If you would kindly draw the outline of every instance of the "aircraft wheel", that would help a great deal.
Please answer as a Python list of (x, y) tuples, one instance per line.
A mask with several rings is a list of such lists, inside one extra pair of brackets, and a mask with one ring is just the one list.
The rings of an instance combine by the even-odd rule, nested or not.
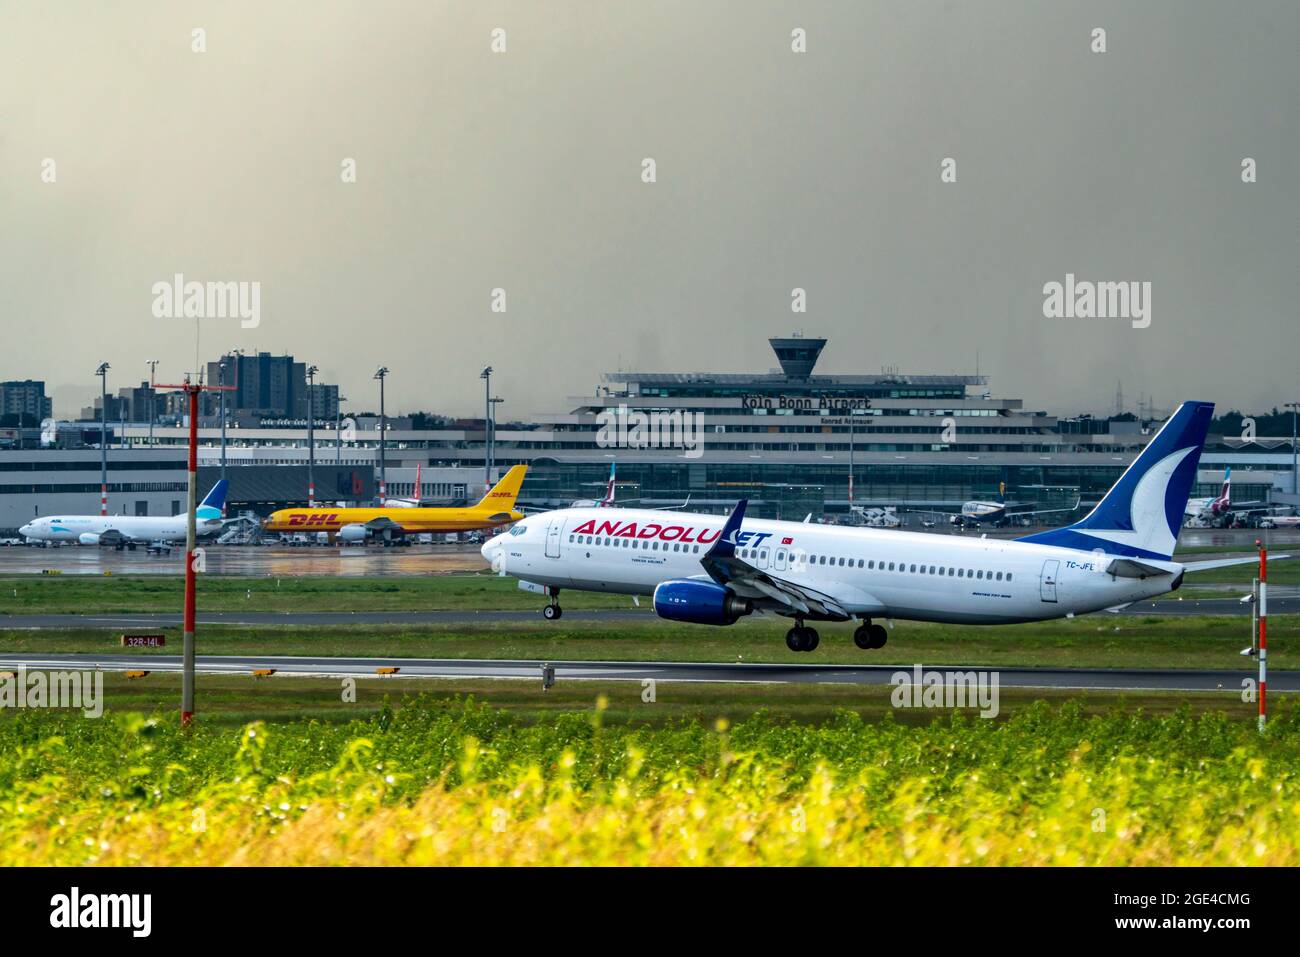
[(786, 642), (787, 646), (791, 651), (798, 652), (805, 650), (804, 645), (804, 629), (800, 627), (793, 627), (787, 631), (786, 638)]
[(543, 607), (543, 615), (546, 620), (558, 620), (562, 615), (562, 608), (557, 604), (549, 604)]
[(888, 636), (887, 630), (882, 625), (874, 624), (868, 628), (872, 642), (871, 647), (875, 649), (884, 647), (887, 642)]
[(854, 631), (853, 638), (855, 645), (860, 649), (867, 650), (875, 647), (874, 643), (874, 639), (871, 633), (872, 624), (863, 624)]
[(809, 652), (813, 651), (819, 646), (819, 634), (814, 628), (806, 628), (804, 642), (802, 650)]

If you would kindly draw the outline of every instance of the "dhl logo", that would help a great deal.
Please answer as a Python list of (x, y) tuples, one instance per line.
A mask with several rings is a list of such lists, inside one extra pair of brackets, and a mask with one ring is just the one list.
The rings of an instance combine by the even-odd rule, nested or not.
[(319, 526), (336, 524), (338, 513), (294, 513), (289, 516), (288, 525), (293, 526), (317, 527)]

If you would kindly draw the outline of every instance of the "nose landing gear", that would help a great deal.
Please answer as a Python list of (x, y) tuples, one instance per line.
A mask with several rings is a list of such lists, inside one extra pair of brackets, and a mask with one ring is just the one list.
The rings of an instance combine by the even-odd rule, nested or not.
[(544, 606), (542, 613), (544, 618), (549, 621), (558, 620), (562, 615), (562, 609), (558, 601), (559, 589), (548, 589), (548, 595), (550, 600), (548, 605)]

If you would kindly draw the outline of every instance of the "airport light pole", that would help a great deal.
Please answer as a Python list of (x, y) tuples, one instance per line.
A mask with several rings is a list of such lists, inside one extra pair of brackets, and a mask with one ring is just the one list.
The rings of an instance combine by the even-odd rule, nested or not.
[(491, 398), (490, 380), (493, 370), (489, 365), (480, 374), (480, 378), (485, 381), (485, 410), (484, 433), (485, 493), (491, 489), (490, 436)]
[(106, 462), (107, 442), (106, 422), (107, 400), (106, 375), (111, 366), (106, 362), (102, 362), (98, 367), (95, 374), (101, 378), (101, 432), (100, 439), (101, 461), (101, 501), (100, 516), (107, 516), (107, 466)]
[(495, 435), (496, 425), (495, 418), (496, 412), (495, 407), (505, 400), (500, 397), (492, 397), (490, 401), (491, 410), (491, 414), (489, 422), (490, 428), (490, 439), (488, 463), (489, 467), (489, 481), (491, 481), (491, 477), (495, 472)]
[(854, 466), (855, 424), (851, 417), (853, 413), (850, 409), (849, 432), (849, 465), (848, 488), (848, 500), (851, 522), (854, 500)]
[(306, 376), (308, 383), (307, 405), (308, 451), (308, 508), (315, 507), (314, 458), (314, 377), (319, 369), (314, 365), (309, 365), (306, 371)]
[(372, 376), (380, 382), (380, 415), (379, 428), (380, 432), (379, 445), (379, 498), (381, 507), (386, 503), (386, 459), (385, 452), (386, 441), (385, 380), (390, 371), (386, 367), (382, 367)]
[(1300, 473), (1297, 473), (1297, 450), (1296, 446), (1297, 436), (1297, 412), (1300, 411), (1300, 402), (1288, 402), (1283, 406), (1292, 409), (1293, 417), (1292, 448), (1293, 456), (1293, 495), (1300, 494)]
[(341, 451), (342, 447), (341, 424), (341, 411), (342, 403), (349, 400), (344, 396), (339, 396), (337, 400), (336, 409), (336, 465), (341, 465)]
[[(226, 423), (225, 394), (223, 389), (219, 394), (220, 457), (220, 477), (225, 480), (226, 476), (227, 444)], [(224, 375), (226, 364), (226, 356), (222, 355), (218, 363), (218, 387), (224, 386)]]
[(156, 417), (156, 393), (152, 384), (154, 379), (156, 366), (160, 361), (155, 359), (146, 361), (150, 368), (150, 387), (148, 444), (150, 448), (154, 448), (154, 421)]
[(189, 417), (188, 471), (184, 615), (182, 657), (182, 687), (181, 726), (188, 729), (192, 723), (195, 706), (196, 573), (201, 560), (197, 552), (197, 530), (196, 523), (197, 491), (198, 401), (199, 392), (234, 388), (221, 385), (214, 387), (194, 382), (191, 376), (186, 375), (182, 384), (163, 387), (182, 390), (187, 394)]

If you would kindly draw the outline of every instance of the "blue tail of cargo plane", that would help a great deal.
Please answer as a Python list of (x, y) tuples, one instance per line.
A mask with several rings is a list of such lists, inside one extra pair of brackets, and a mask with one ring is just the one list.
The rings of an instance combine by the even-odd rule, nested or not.
[(219, 518), (225, 503), (229, 482), (225, 479), (219, 479), (204, 498), (196, 510), (196, 517), (201, 519), (214, 518)]
[(1214, 409), (1213, 403), (1190, 401), (1183, 403), (1099, 503), (1085, 518), (1067, 527), (1034, 534), (1019, 540), (1129, 557), (1171, 559)]

